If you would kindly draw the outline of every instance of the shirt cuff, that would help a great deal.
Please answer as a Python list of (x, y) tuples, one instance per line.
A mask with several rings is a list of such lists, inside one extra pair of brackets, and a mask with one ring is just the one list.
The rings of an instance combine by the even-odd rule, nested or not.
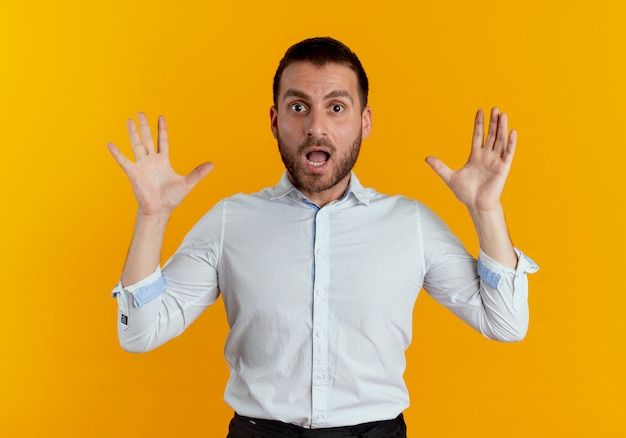
[(502, 280), (502, 275), (508, 272), (514, 274), (514, 287), (516, 287), (523, 276), (527, 273), (533, 273), (539, 270), (538, 265), (531, 259), (518, 249), (514, 248), (518, 259), (517, 267), (514, 269), (506, 267), (502, 265), (490, 257), (481, 250), (480, 251), (477, 268), (478, 274), (485, 283), (497, 290)]
[(165, 286), (160, 267), (158, 267), (155, 271), (140, 281), (131, 285), (124, 287), (122, 285), (121, 280), (113, 290), (111, 295), (115, 297), (119, 294), (127, 293), (132, 295), (135, 307), (139, 308), (151, 301), (160, 295), (165, 291)]

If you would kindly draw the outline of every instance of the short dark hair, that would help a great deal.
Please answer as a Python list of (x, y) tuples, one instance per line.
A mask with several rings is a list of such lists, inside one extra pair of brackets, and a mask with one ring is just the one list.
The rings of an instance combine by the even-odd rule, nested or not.
[(292, 63), (301, 61), (310, 62), (319, 67), (325, 66), (330, 63), (334, 63), (346, 66), (355, 72), (358, 82), (358, 88), (361, 110), (364, 110), (367, 105), (369, 84), (366, 74), (358, 57), (351, 49), (341, 42), (330, 37), (316, 37), (307, 39), (295, 44), (288, 49), (280, 62), (275, 74), (273, 82), (273, 98), (274, 106), (277, 106), (281, 77), (285, 68)]

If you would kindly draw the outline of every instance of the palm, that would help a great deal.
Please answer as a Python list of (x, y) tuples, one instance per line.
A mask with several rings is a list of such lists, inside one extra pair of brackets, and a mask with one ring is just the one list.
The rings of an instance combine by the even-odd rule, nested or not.
[(134, 121), (129, 120), (127, 126), (135, 159), (135, 163), (125, 157), (114, 144), (108, 144), (109, 150), (127, 175), (131, 183), (138, 205), (140, 213), (144, 215), (152, 215), (167, 214), (180, 203), (200, 179), (204, 177), (214, 166), (210, 163), (204, 163), (185, 176), (178, 175), (171, 167), (169, 156), (169, 148), (166, 125), (163, 117), (159, 117), (157, 148), (155, 149), (148, 122), (144, 114), (140, 113), (138, 117), (141, 134), (137, 131)]
[(514, 130), (508, 137), (507, 117), (505, 113), (500, 114), (495, 107), (492, 111), (487, 137), (484, 143), (483, 116), (482, 110), (477, 112), (475, 123), (471, 153), (465, 166), (458, 170), (453, 171), (437, 158), (428, 157), (427, 161), (453, 192), (458, 199), (470, 209), (489, 210), (496, 208), (500, 205), (500, 199), (510, 168), (516, 145), (516, 134)]

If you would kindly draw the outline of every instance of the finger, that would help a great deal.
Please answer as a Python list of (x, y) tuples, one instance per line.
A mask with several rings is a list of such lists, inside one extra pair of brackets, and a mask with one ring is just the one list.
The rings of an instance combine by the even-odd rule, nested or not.
[(494, 146), (495, 141), (497, 132), (498, 122), (499, 116), (498, 118), (499, 110), (496, 106), (491, 111), (488, 131), (487, 136), (485, 143), (485, 148), (492, 149)]
[(110, 142), (106, 144), (109, 151), (116, 161), (121, 168), (127, 173), (128, 169), (133, 163), (124, 156), (121, 152), (114, 144)]
[(484, 114), (482, 109), (477, 111), (475, 118), (475, 122), (472, 141), (472, 149), (482, 149), (484, 142)]
[(141, 112), (138, 115), (139, 126), (141, 135), (142, 141), (148, 153), (154, 151), (154, 144), (150, 129), (149, 123), (145, 113)]
[(132, 149), (136, 160), (139, 160), (144, 157), (149, 153), (143, 144), (136, 127), (134, 120), (130, 119), (127, 122), (127, 128), (131, 144)]
[(517, 131), (511, 130), (507, 144), (507, 145), (502, 155), (502, 157), (505, 163), (510, 164), (512, 161), (515, 153), (517, 141)]
[(494, 151), (499, 153), (503, 156), (505, 148), (507, 144), (508, 128), (508, 117), (505, 113), (501, 113), (498, 118), (496, 138), (494, 144)]
[(165, 119), (163, 116), (159, 116), (158, 121), (158, 134), (157, 147), (158, 152), (168, 155), (169, 151), (169, 146), (167, 128)]
[(448, 185), (452, 175), (453, 171), (439, 159), (434, 157), (426, 157), (426, 161), (435, 172), (441, 177), (444, 182)]
[(206, 162), (198, 166), (187, 175), (185, 177), (186, 182), (191, 190), (197, 183), (213, 170), (214, 164), (210, 162)]

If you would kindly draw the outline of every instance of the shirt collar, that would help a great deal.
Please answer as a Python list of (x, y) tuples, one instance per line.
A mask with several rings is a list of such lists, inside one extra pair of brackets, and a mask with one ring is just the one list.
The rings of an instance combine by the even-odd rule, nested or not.
[[(370, 194), (368, 190), (364, 188), (354, 173), (355, 172), (351, 172), (350, 180), (346, 191), (340, 200), (346, 199), (350, 193), (362, 204), (369, 205), (370, 199)], [(293, 185), (289, 179), (286, 170), (282, 176), (278, 184), (273, 189), (271, 200), (279, 199), (291, 193), (295, 193), (306, 199), (302, 193)]]

